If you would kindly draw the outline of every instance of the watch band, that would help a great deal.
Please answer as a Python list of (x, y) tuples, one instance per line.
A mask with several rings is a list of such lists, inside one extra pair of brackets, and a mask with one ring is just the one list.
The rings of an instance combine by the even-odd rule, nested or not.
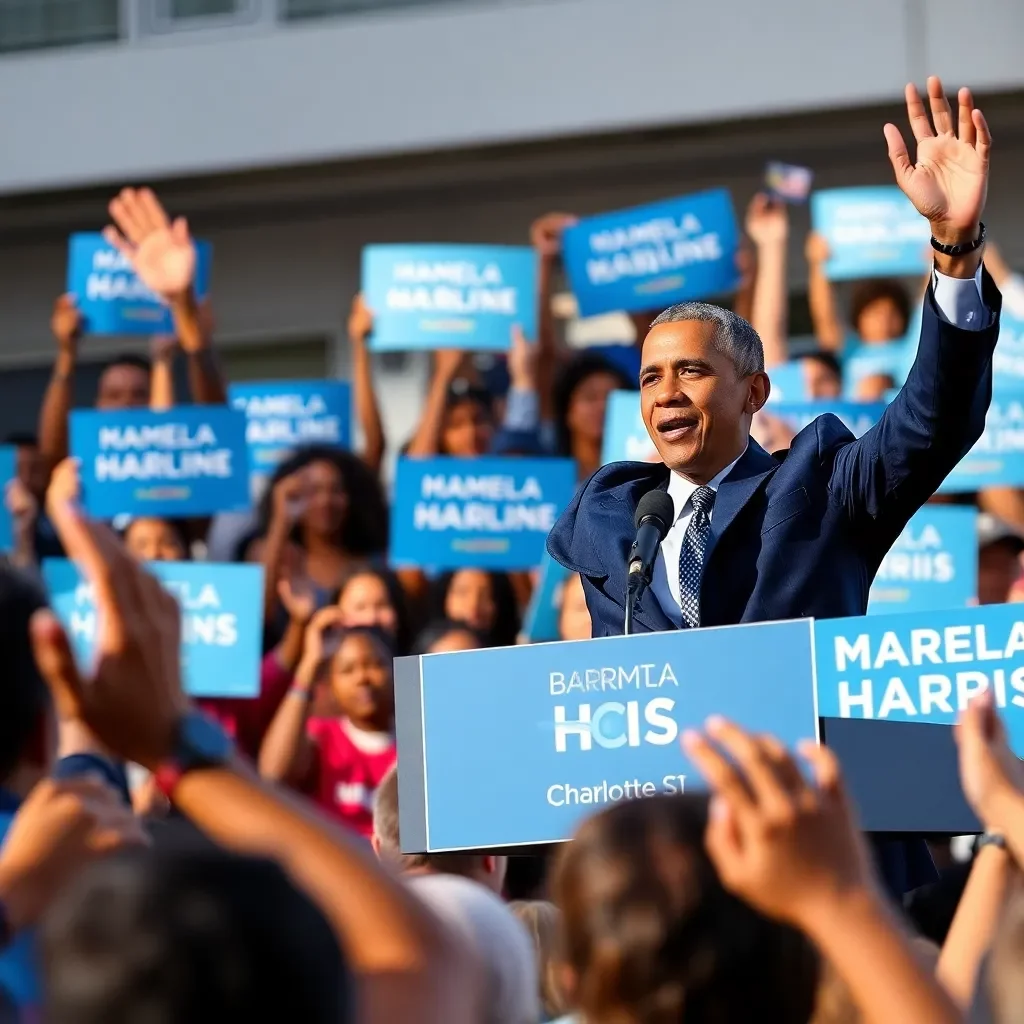
[(975, 251), (983, 245), (986, 239), (986, 229), (984, 223), (979, 222), (980, 230), (979, 235), (974, 241), (950, 245), (939, 242), (933, 235), (930, 240), (932, 248), (945, 255), (953, 257), (965, 255)]
[(993, 846), (1005, 850), (1007, 847), (1006, 839), (1001, 833), (991, 832), (987, 832), (979, 837), (976, 846), (976, 852), (980, 852), (981, 849), (987, 846)]

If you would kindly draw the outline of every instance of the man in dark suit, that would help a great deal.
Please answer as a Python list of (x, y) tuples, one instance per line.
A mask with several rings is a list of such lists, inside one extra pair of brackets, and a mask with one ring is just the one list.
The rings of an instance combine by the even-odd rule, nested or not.
[(758, 334), (739, 316), (705, 303), (684, 303), (666, 310), (654, 322), (643, 344), (639, 385), (643, 420), (664, 464), (615, 463), (601, 468), (585, 483), (549, 535), (548, 550), (554, 559), (582, 577), (595, 637), (622, 633), (627, 559), (635, 533), (633, 515), (641, 495), (657, 487), (669, 491), (676, 517), (659, 551), (650, 590), (634, 617), (636, 631), (722, 625), (808, 616), (823, 618), (865, 614), (869, 587), (883, 556), (912, 516), (981, 435), (991, 395), (991, 359), (998, 332), (999, 293), (982, 267), (982, 213), (987, 191), (990, 133), (967, 88), (960, 91), (958, 118), (952, 112), (937, 78), (930, 78), (928, 92), (934, 130), (916, 88), (906, 87), (908, 114), (918, 146), (917, 164), (911, 163), (899, 129), (887, 124), (884, 130), (897, 183), (931, 225), (935, 258), (932, 284), (926, 296), (918, 355), (904, 387), (874, 428), (856, 440), (834, 415), (822, 415), (795, 436), (789, 451), (770, 455), (749, 437), (752, 416), (764, 406), (770, 387)]

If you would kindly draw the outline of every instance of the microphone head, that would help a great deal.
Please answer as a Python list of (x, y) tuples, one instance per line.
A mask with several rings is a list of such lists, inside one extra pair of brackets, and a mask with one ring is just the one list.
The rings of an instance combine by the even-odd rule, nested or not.
[(657, 526), (660, 536), (664, 538), (674, 518), (674, 504), (672, 499), (665, 490), (656, 489), (647, 492), (641, 498), (635, 511), (635, 526), (638, 530), (645, 521)]

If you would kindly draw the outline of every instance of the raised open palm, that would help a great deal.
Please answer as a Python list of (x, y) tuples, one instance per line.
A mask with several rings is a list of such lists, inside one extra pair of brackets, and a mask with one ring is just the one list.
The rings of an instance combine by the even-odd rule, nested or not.
[(975, 107), (970, 89), (962, 88), (958, 95), (958, 116), (955, 122), (940, 80), (934, 76), (927, 79), (931, 120), (915, 85), (906, 86), (906, 101), (911, 128), (917, 142), (916, 164), (911, 162), (903, 137), (895, 125), (885, 124), (884, 132), (897, 182), (919, 212), (931, 222), (933, 234), (941, 241), (951, 244), (972, 240), (976, 236), (987, 193), (991, 136), (983, 114)]
[(125, 188), (110, 204), (109, 211), (115, 225), (104, 230), (104, 238), (130, 260), (137, 275), (154, 293), (169, 301), (185, 295), (192, 286), (195, 273), (196, 253), (185, 218), (177, 218), (172, 223), (154, 193), (148, 188), (137, 190)]

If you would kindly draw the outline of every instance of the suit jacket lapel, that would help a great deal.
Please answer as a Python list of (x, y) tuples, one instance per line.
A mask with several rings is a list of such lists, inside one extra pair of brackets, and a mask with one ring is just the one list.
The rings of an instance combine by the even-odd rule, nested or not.
[(778, 464), (752, 437), (747, 448), (736, 465), (719, 487), (716, 494), (712, 517), (712, 533), (714, 544), (723, 535), (740, 511), (750, 499), (764, 480)]

